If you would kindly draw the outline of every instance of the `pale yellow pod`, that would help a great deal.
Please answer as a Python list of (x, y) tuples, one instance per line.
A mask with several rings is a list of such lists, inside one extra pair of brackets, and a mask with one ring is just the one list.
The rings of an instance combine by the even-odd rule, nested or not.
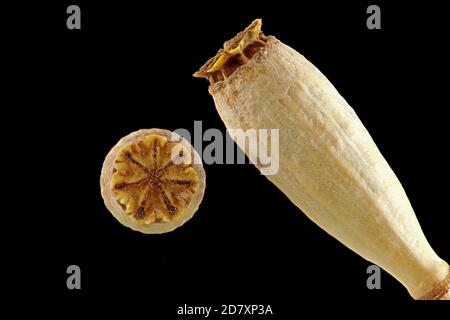
[[(323, 74), (302, 55), (272, 36), (264, 36), (261, 31), (261, 20), (257, 19), (242, 32), (226, 43), (216, 56), (209, 60), (194, 76), (207, 78), (210, 82), (209, 91), (213, 97), (217, 110), (228, 129), (279, 128), (279, 170), (277, 174), (267, 176), (289, 199), (320, 227), (358, 254), (381, 267), (401, 282), (415, 299), (449, 299), (449, 265), (438, 257), (427, 241), (401, 184), (354, 111)], [(239, 145), (244, 151), (246, 145)]]
[(101, 193), (107, 208), (120, 223), (136, 231), (148, 234), (155, 234), (169, 232), (181, 226), (193, 216), (202, 201), (206, 185), (205, 174), (200, 157), (192, 146), (186, 140), (175, 133), (162, 129), (143, 129), (126, 135), (113, 147), (106, 157), (102, 168), (100, 181)]

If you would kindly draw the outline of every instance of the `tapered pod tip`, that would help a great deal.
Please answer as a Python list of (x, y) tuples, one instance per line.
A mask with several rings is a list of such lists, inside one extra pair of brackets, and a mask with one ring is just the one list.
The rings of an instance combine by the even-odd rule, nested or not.
[(225, 42), (222, 49), (219, 50), (216, 55), (207, 61), (198, 71), (193, 74), (194, 77), (203, 78), (207, 78), (212, 83), (223, 80), (228, 77), (238, 68), (252, 58), (254, 54), (264, 47), (267, 39), (261, 31), (262, 23), (262, 19), (257, 18), (249, 26), (239, 33), (233, 38)]
[(436, 283), (434, 287), (427, 293), (418, 300), (450, 300), (450, 266), (449, 268), (449, 272), (446, 277), (440, 282)]

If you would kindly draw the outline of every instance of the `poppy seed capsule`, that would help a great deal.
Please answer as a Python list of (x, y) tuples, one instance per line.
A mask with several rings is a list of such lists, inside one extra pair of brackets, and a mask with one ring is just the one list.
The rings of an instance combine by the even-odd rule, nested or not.
[[(272, 36), (264, 36), (261, 31), (261, 20), (257, 19), (248, 27), (234, 38), (224, 43), (224, 47), (193, 76), (206, 78), (210, 81), (209, 91), (214, 100), (218, 113), (229, 130), (237, 128), (248, 129), (279, 128), (279, 169), (276, 174), (267, 176), (283, 193), (315, 223), (346, 246), (366, 259), (380, 266), (401, 282), (415, 299), (450, 299), (449, 288), (449, 265), (438, 257), (427, 241), (401, 184), (354, 111), (323, 74), (302, 55)], [(236, 139), (240, 147), (247, 152), (246, 146)]]
[(197, 210), (203, 198), (206, 184), (205, 179), (205, 173), (199, 156), (192, 146), (184, 139), (175, 133), (161, 129), (143, 129), (132, 133), (123, 138), (111, 149), (103, 164), (100, 181), (101, 187), (101, 193), (107, 208), (120, 223), (134, 230), (149, 234), (162, 233), (171, 231), (182, 225), (191, 218)]

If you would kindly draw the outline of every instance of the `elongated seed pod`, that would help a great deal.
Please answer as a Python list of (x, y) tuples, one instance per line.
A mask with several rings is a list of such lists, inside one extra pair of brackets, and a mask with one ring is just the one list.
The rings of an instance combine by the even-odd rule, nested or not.
[[(323, 74), (302, 55), (272, 36), (264, 36), (261, 31), (261, 20), (257, 19), (234, 38), (226, 42), (218, 54), (207, 62), (194, 76), (207, 78), (210, 82), (209, 91), (213, 97), (217, 110), (228, 129), (242, 129), (279, 128), (279, 169), (276, 174), (267, 176), (282, 192), (312, 220), (327, 232), (362, 257), (380, 266), (401, 282), (415, 299), (450, 299), (449, 286), (449, 266), (433, 250), (427, 241), (401, 184), (354, 111)], [(248, 151), (242, 141), (236, 141), (244, 151)], [(257, 159), (250, 159), (254, 163), (258, 164)]]

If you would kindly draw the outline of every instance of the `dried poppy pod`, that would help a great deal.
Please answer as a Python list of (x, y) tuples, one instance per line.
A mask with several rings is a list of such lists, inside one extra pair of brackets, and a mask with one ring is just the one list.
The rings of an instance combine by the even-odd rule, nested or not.
[(179, 227), (191, 218), (197, 210), (203, 198), (206, 184), (205, 179), (205, 173), (199, 156), (195, 150), (185, 139), (170, 131), (161, 129), (142, 129), (123, 137), (109, 152), (103, 164), (100, 181), (101, 193), (107, 208), (120, 223), (134, 230), (149, 234), (155, 234), (169, 232)]
[[(257, 19), (234, 38), (224, 43), (224, 47), (193, 76), (206, 78), (210, 81), (209, 92), (213, 97), (217, 110), (228, 129), (256, 129), (279, 128), (279, 169), (276, 174), (267, 176), (282, 192), (312, 220), (327, 232), (364, 258), (377, 264), (399, 280), (415, 299), (450, 299), (449, 288), (449, 265), (438, 256), (427, 242), (408, 199), (399, 181), (354, 111), (323, 74), (303, 56), (274, 37), (262, 35), (261, 20)], [(240, 146), (251, 157), (243, 141), (236, 140)], [(260, 168), (257, 159), (251, 159)]]

